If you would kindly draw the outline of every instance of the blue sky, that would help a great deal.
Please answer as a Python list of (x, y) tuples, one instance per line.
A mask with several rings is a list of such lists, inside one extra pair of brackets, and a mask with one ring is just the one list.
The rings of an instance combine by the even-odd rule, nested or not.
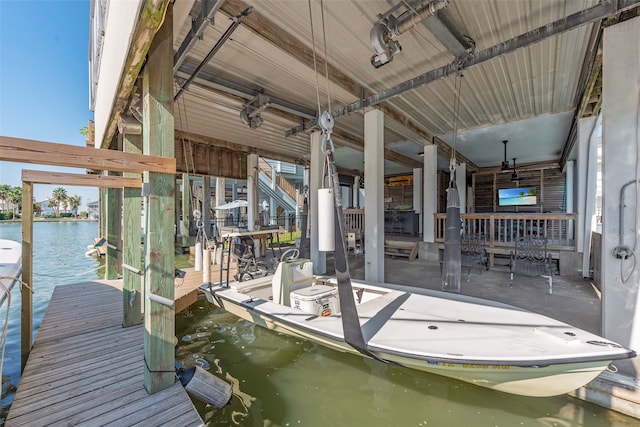
[[(90, 10), (90, 0), (0, 0), (0, 135), (73, 145), (85, 146), (86, 138), (80, 134), (80, 128), (87, 126), (88, 120), (94, 117), (89, 108), (88, 79), (88, 57)], [(0, 162), (0, 183), (21, 187), (21, 169), (85, 173), (84, 169), (76, 169), (4, 162)], [(63, 186), (69, 195), (79, 194), (82, 198), (82, 210), (86, 210), (86, 203), (97, 200), (99, 191), (95, 188)], [(35, 200), (46, 200), (56, 186), (34, 185)]]

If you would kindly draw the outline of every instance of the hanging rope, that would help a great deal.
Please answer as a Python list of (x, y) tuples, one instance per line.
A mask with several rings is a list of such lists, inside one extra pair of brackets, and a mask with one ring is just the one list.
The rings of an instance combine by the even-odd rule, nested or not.
[[(317, 64), (316, 50), (314, 30), (312, 11), (311, 0), (308, 0), (309, 14), (312, 42), (314, 70), (316, 83), (316, 94), (318, 110), (318, 115), (322, 111), (320, 97), (320, 89), (319, 76)], [(327, 106), (327, 110), (331, 112), (331, 101), (329, 85), (328, 56), (326, 33), (326, 29), (324, 15), (324, 1), (320, 0), (321, 8), (321, 16), (323, 35), (324, 54), (325, 56), (325, 78), (326, 84)], [(331, 121), (333, 122), (333, 118), (329, 115)]]
[(450, 175), (449, 186), (447, 190), (446, 226), (444, 248), (442, 274), (442, 290), (452, 292), (459, 293), (460, 289), (461, 263), (461, 234), (460, 203), (456, 180), (457, 131), (459, 118), (460, 94), (461, 81), (462, 77), (461, 68), (459, 65), (454, 82), (453, 123), (453, 137), (452, 150), (449, 168), (450, 168)]
[(462, 73), (462, 69), (459, 67), (456, 74), (454, 82), (453, 122), (453, 135), (452, 150), (450, 162), (450, 170), (453, 174), (456, 168), (457, 140), (457, 134), (459, 118), (460, 99), (460, 95), (461, 85), (463, 75)]
[(331, 107), (331, 103), (329, 85), (328, 62), (328, 55), (326, 37), (326, 31), (324, 15), (324, 7), (323, 0), (321, 0), (321, 13), (323, 32), (324, 53), (325, 57), (325, 75), (327, 98), (327, 108), (330, 113), (332, 111)]
[(321, 109), (320, 100), (319, 85), (319, 81), (317, 67), (317, 63), (315, 41), (314, 28), (313, 24), (312, 11), (311, 0), (308, 0), (309, 15), (311, 31), (312, 44), (313, 58), (314, 70), (316, 82), (316, 88), (317, 106), (318, 106), (317, 110), (319, 115)]
[[(334, 199), (334, 217), (335, 221), (334, 234), (335, 242), (334, 261), (339, 297), (342, 323), (345, 342), (362, 354), (383, 362), (389, 363), (369, 350), (361, 328), (360, 322), (355, 303), (354, 294), (350, 278), (344, 230), (344, 216), (342, 210), (342, 202), (338, 176), (334, 156), (335, 149), (332, 138), (334, 120), (330, 110), (330, 96), (328, 84), (328, 65), (326, 65), (328, 111), (324, 111), (317, 120), (322, 133), (321, 148), (322, 153), (325, 158), (325, 164)], [(320, 104), (319, 82), (316, 63), (315, 48), (314, 42), (314, 68), (316, 75), (316, 93), (319, 113), (321, 108)], [(309, 0), (310, 21), (313, 39), (313, 23), (311, 11), (311, 4)], [(324, 16), (323, 18), (323, 34), (326, 56), (326, 33), (324, 29)]]
[[(184, 130), (181, 135), (183, 154), (185, 160), (186, 176), (188, 180), (191, 173), (195, 173), (195, 160), (192, 147), (192, 142), (189, 136), (191, 134), (188, 119), (185, 98), (184, 96), (178, 99), (178, 122), (182, 124), (182, 113), (184, 113)], [(186, 194), (183, 194), (183, 198), (187, 198), (189, 207), (192, 214), (196, 221), (196, 226), (197, 232), (195, 242), (202, 242), (204, 248), (208, 247), (208, 238), (202, 218), (203, 216), (192, 195), (191, 185), (189, 181), (186, 186)], [(202, 191), (202, 198), (203, 204), (205, 195), (203, 186)], [(185, 141), (184, 135), (186, 132), (187, 140)], [(191, 168), (188, 166), (191, 162)]]
[[(191, 163), (191, 171), (195, 173), (195, 162), (192, 147), (192, 143), (189, 136), (191, 134), (188, 122), (188, 115), (186, 109), (186, 104), (183, 96), (179, 100), (178, 115), (179, 121), (182, 125), (182, 112), (184, 112), (184, 129), (187, 129), (181, 133), (181, 137), (183, 153), (183, 157), (185, 161), (186, 175), (190, 176), (189, 160)], [(195, 212), (196, 208), (195, 204), (191, 195), (191, 186), (187, 184), (187, 194), (182, 197), (188, 197), (191, 212)], [(185, 131), (187, 135), (187, 141), (184, 137)], [(188, 147), (189, 153), (186, 152)]]

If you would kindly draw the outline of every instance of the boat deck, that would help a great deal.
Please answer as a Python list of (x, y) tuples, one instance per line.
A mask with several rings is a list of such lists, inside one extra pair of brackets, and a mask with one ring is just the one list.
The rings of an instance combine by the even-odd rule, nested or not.
[(122, 280), (96, 281), (56, 287), (53, 293), (6, 421), (6, 426), (35, 425), (172, 425), (189, 426), (204, 425), (185, 390), (179, 382), (160, 392), (148, 395), (143, 386), (144, 325), (122, 328)]

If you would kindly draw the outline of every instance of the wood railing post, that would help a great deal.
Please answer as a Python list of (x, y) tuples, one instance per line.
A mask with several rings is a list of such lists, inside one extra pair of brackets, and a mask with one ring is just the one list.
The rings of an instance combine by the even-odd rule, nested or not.
[[(142, 262), (141, 239), (141, 204), (142, 200), (140, 188), (123, 188), (123, 199), (124, 229), (122, 234), (123, 238), (123, 263), (139, 270), (143, 270)], [(123, 267), (123, 327), (136, 325), (142, 323), (141, 303), (142, 279), (141, 275)], [(125, 130), (123, 141), (123, 152), (142, 154), (142, 135), (127, 134)], [(127, 172), (123, 176), (132, 178), (141, 176), (139, 174)]]
[(33, 324), (33, 306), (32, 302), (33, 286), (33, 183), (29, 182), (22, 182), (22, 274), (21, 297), (21, 371), (23, 371), (26, 365), (32, 346)]

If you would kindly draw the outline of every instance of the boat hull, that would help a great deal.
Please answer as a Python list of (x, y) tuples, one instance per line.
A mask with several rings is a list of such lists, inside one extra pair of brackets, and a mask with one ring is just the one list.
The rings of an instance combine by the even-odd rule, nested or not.
[(0, 306), (3, 304), (9, 293), (16, 282), (18, 281), (22, 271), (22, 247), (20, 243), (10, 240), (0, 239), (0, 285)]
[[(591, 381), (607, 368), (611, 360), (634, 355), (632, 351), (626, 351), (627, 356), (622, 356), (623, 351), (612, 352), (611, 357), (602, 356), (595, 360), (584, 359), (573, 363), (568, 359), (562, 363), (529, 363), (522, 361), (515, 363), (497, 360), (457, 360), (451, 357), (431, 356), (425, 355), (417, 357), (400, 351), (376, 347), (372, 339), (368, 348), (380, 359), (405, 367), (448, 377), (467, 382), (480, 386), (513, 394), (536, 397), (557, 395), (570, 392)], [(330, 320), (300, 312), (247, 294), (237, 292), (225, 287), (210, 287), (202, 286), (208, 301), (239, 317), (264, 328), (302, 338), (339, 351), (357, 354), (361, 354), (343, 340), (341, 335), (322, 328), (322, 323)]]

